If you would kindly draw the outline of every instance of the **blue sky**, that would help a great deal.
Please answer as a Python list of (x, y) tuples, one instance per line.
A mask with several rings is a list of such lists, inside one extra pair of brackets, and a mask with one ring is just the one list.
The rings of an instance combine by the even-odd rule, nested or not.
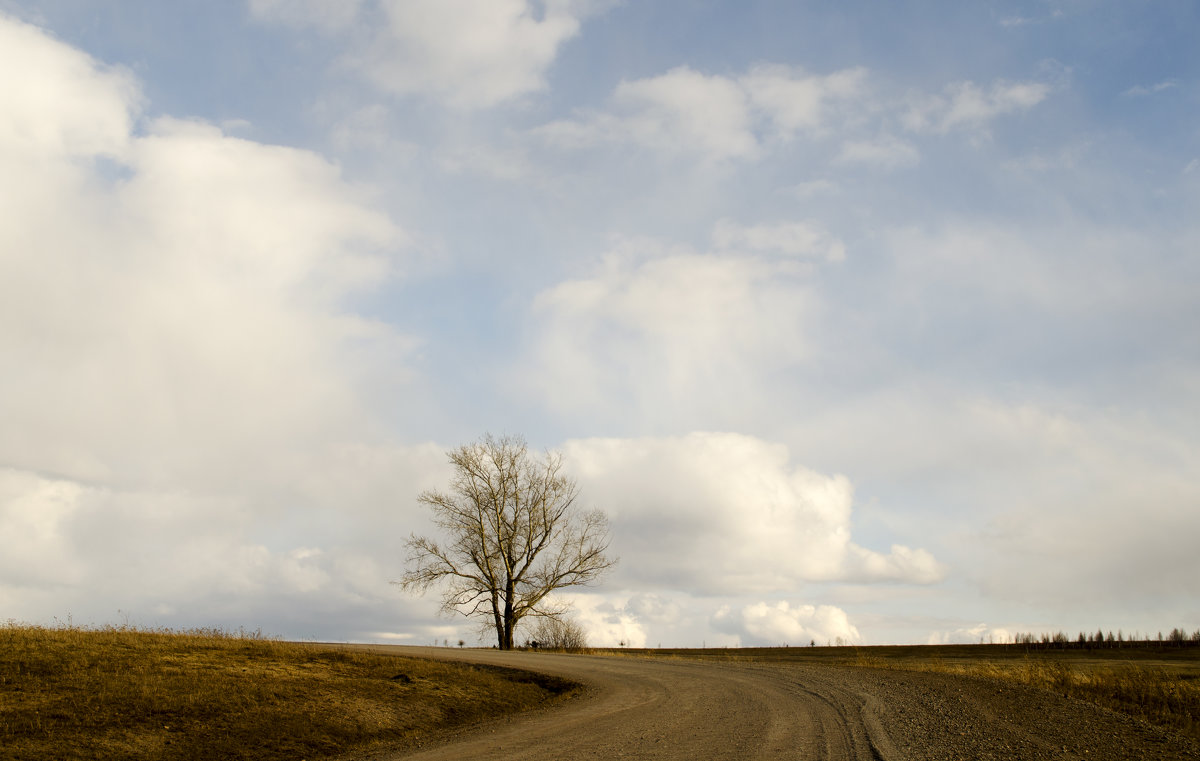
[(414, 496), (447, 480), (444, 450), (489, 432), (523, 433), (534, 447), (563, 450), (589, 502), (610, 512), (620, 568), (574, 602), (594, 642), (663, 645), (977, 641), (1022, 631), (1197, 628), (1200, 441), (1200, 231), (1195, 212), (1200, 194), (1200, 12), (1192, 2), (887, 3), (323, 0), (101, 3), (0, 0), (0, 200), (0, 332), (6, 348), (0, 398), (0, 614), (16, 619), (260, 627), (289, 637), (414, 642), (474, 636), (469, 623), (436, 617), (436, 600), (405, 597), (386, 583), (403, 573), (403, 538), (430, 528)]

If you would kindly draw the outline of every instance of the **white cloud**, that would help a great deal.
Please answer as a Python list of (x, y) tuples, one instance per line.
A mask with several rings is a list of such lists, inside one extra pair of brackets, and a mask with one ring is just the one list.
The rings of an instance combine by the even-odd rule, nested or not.
[(981, 623), (970, 627), (931, 632), (926, 642), (930, 645), (965, 644), (999, 644), (1012, 642), (1015, 634), (1007, 628), (1001, 627), (994, 627)]
[(0, 49), (8, 63), (0, 72), (0, 86), (4, 93), (4, 119), (0, 121), (0, 154), (6, 161), (36, 162), (47, 156), (67, 158), (120, 157), (127, 147), (133, 119), (141, 103), (139, 90), (131, 74), (119, 68), (101, 66), (82, 53), (55, 41), (38, 29), (0, 15)]
[(761, 602), (736, 608), (724, 606), (712, 616), (712, 625), (715, 630), (736, 635), (738, 639), (738, 646), (750, 647), (761, 646), (803, 646), (814, 642), (818, 645), (857, 643), (861, 639), (858, 629), (851, 624), (846, 613), (838, 607), (827, 605), (792, 605), (786, 600), (772, 604)]
[(819, 197), (832, 195), (839, 190), (839, 185), (836, 183), (827, 179), (816, 179), (798, 183), (789, 189), (796, 197), (802, 200), (808, 200)]
[[(1148, 246), (1145, 235), (1140, 231), (1061, 220), (1050, 229), (1027, 229), (981, 221), (960, 220), (928, 229), (900, 228), (889, 231), (884, 241), (898, 265), (896, 276), (888, 284), (889, 292), (911, 308), (947, 287), (974, 294), (974, 310), (986, 303), (1008, 313), (1016, 303), (1052, 314), (1088, 315), (1091, 320), (1120, 311), (1133, 320), (1148, 307), (1186, 309), (1190, 302), (1185, 289), (1155, 268), (1137, 267), (1135, 252)], [(1161, 250), (1183, 252), (1191, 243), (1187, 236), (1164, 236), (1153, 244)]]
[(682, 608), (678, 601), (668, 596), (652, 592), (643, 592), (631, 596), (625, 604), (624, 609), (630, 614), (635, 616), (641, 621), (653, 623), (676, 623), (682, 614)]
[(1017, 28), (1028, 25), (1044, 24), (1056, 21), (1066, 17), (1065, 11), (1059, 9), (1054, 9), (1047, 14), (1034, 17), (1012, 16), (999, 19), (1000, 26), (1007, 28)]
[(314, 26), (331, 33), (349, 33), (353, 40), (367, 40), (361, 48), (348, 55), (345, 62), (386, 93), (429, 96), (459, 108), (487, 108), (545, 88), (545, 76), (563, 44), (578, 34), (583, 19), (602, 8), (606, 3), (579, 0), (359, 0), (348, 4), (327, 0), (251, 0), (251, 10), (260, 18), (293, 24)]
[(682, 65), (660, 76), (620, 83), (611, 97), (609, 111), (586, 113), (575, 119), (555, 122), (540, 128), (540, 133), (553, 142), (569, 146), (583, 146), (604, 142), (632, 142), (656, 151), (675, 152), (696, 152), (715, 160), (752, 158), (759, 152), (746, 92), (732, 79), (720, 76), (708, 76)]
[(615, 541), (623, 557), (617, 578), (645, 589), (666, 588), (693, 594), (754, 594), (795, 588), (800, 582), (841, 580), (928, 583), (940, 580), (945, 570), (928, 552), (895, 545), (887, 556), (853, 544), (849, 524), (854, 490), (846, 477), (823, 475), (790, 463), (787, 447), (736, 434), (694, 433), (683, 437), (572, 440), (563, 449), (588, 501), (604, 507), (611, 515)]
[(742, 250), (758, 252), (774, 252), (791, 256), (823, 258), (829, 261), (839, 261), (845, 258), (845, 247), (842, 241), (833, 236), (817, 222), (789, 222), (770, 225), (741, 226), (727, 219), (718, 220), (713, 231), (713, 242), (718, 250)]
[(131, 131), (140, 96), (130, 83), (29, 27), (3, 22), (5, 57), (31, 56), (47, 65), (25, 69), (23, 89), (51, 94), (44, 98), (20, 97), (6, 104), (7, 123), (21, 128), (0, 134), (0, 198), (9, 211), (0, 223), (0, 329), (12, 367), (1, 382), (6, 433), (0, 435), (0, 462), (87, 479), (180, 477), (201, 461), (241, 472), (261, 448), (341, 424), (352, 414), (356, 346), (401, 354), (407, 340), (341, 309), (345, 295), (389, 275), (381, 250), (401, 244), (403, 236), (384, 216), (365, 207), (332, 165), (311, 153), (228, 137), (210, 125), (159, 117), (140, 135)]
[(575, 595), (571, 600), (575, 618), (586, 633), (589, 645), (600, 647), (616, 647), (622, 644), (627, 647), (639, 648), (648, 646), (647, 632), (638, 616), (621, 603), (619, 598), (613, 599), (608, 595)]
[(997, 80), (986, 90), (973, 82), (960, 82), (947, 86), (941, 95), (925, 95), (914, 97), (902, 119), (905, 126), (915, 132), (932, 132), (942, 134), (961, 129), (980, 130), (997, 117), (1028, 110), (1044, 100), (1051, 92), (1051, 86), (1042, 82), (1012, 82)]
[(695, 253), (685, 249), (667, 249), (651, 241), (627, 241), (589, 277), (563, 282), (537, 295), (532, 311), (537, 325), (533, 362), (522, 365), (522, 383), (531, 383), (555, 406), (566, 409), (590, 408), (603, 415), (615, 412), (595, 405), (617, 404), (625, 414), (660, 416), (696, 403), (711, 405), (716, 412), (743, 409), (758, 373), (794, 363), (806, 353), (805, 318), (813, 307), (802, 266), (786, 257)]
[(790, 67), (774, 65), (760, 65), (739, 79), (739, 83), (746, 91), (754, 107), (765, 115), (780, 136), (789, 138), (798, 131), (822, 132), (830, 128), (834, 108), (843, 103), (861, 99), (865, 96), (866, 70), (860, 67), (838, 71), (826, 76), (808, 75)]
[[(372, 540), (346, 538), (366, 519), (398, 529), (395, 518), (372, 513), (398, 494), (415, 493), (425, 474), (442, 472), (424, 449), (401, 450), (379, 443), (343, 444), (378, 441), (371, 410), (362, 409), (358, 392), (376, 366), (397, 378), (413, 340), (349, 311), (348, 297), (391, 277), (390, 253), (403, 245), (405, 235), (340, 177), (338, 168), (313, 153), (229, 137), (212, 125), (163, 117), (142, 121), (136, 83), (33, 28), (0, 17), (0, 81), (18, 71), (0, 124), (0, 339), (6, 350), (0, 386), (0, 600), (10, 615), (46, 620), (55, 615), (112, 617), (117, 607), (197, 625), (235, 610), (248, 625), (264, 616), (297, 620), (300, 597), (335, 610), (389, 598), (390, 552), (361, 552)], [(338, 528), (312, 533), (312, 526), (333, 522)]]
[(567, 147), (583, 147), (606, 143), (631, 143), (669, 155), (698, 155), (709, 161), (751, 160), (761, 156), (765, 142), (772, 138), (789, 140), (797, 133), (824, 134), (836, 123), (834, 105), (860, 98), (866, 74), (864, 69), (848, 69), (825, 76), (813, 76), (789, 67), (766, 65), (754, 68), (742, 77), (707, 75), (683, 65), (658, 76), (622, 82), (614, 90), (606, 110), (580, 111), (574, 118), (556, 121), (537, 129), (537, 133), (550, 142)]
[(683, 65), (655, 77), (620, 82), (604, 109), (580, 109), (572, 118), (556, 120), (537, 129), (535, 133), (552, 144), (568, 148), (583, 148), (609, 144), (633, 144), (665, 156), (687, 156), (713, 162), (754, 161), (800, 138), (812, 142), (840, 139), (843, 147), (834, 155), (837, 162), (872, 164), (888, 169), (913, 165), (918, 161), (917, 148), (889, 133), (890, 126), (897, 120), (912, 132), (942, 134), (957, 130), (983, 131), (997, 117), (1028, 110), (1045, 99), (1054, 88), (1043, 81), (1011, 82), (999, 79), (986, 89), (971, 81), (949, 84), (941, 94), (917, 94), (898, 100), (881, 95), (870, 88), (868, 71), (860, 67), (841, 70), (821, 77), (787, 66), (762, 64), (741, 76), (707, 75)]
[(910, 144), (891, 135), (883, 135), (875, 138), (859, 140), (849, 140), (843, 143), (841, 150), (837, 156), (836, 161), (845, 164), (856, 164), (875, 165), (885, 169), (892, 169), (908, 167), (917, 164), (919, 160), (919, 154), (916, 148)]
[(1168, 79), (1149, 86), (1137, 85), (1131, 87), (1121, 93), (1124, 96), (1142, 96), (1149, 95), (1178, 87), (1179, 83), (1176, 79)]
[[(824, 416), (798, 422), (795, 440), (820, 442), (810, 450), (794, 447), (799, 457), (824, 456), (836, 462), (856, 459), (865, 481), (890, 484), (899, 501), (910, 503), (902, 517), (871, 506), (871, 517), (921, 540), (977, 592), (979, 607), (970, 614), (983, 617), (1010, 604), (1047, 607), (1043, 626), (1062, 627), (1093, 610), (1106, 609), (1113, 618), (1125, 611), (1143, 611), (1182, 592), (1186, 580), (1200, 572), (1200, 563), (1190, 541), (1200, 530), (1200, 489), (1188, 475), (1200, 466), (1187, 424), (1198, 410), (1177, 401), (1156, 413), (1133, 394), (1121, 393), (1124, 403), (1141, 409), (1136, 416), (1121, 410), (1003, 400), (966, 394), (949, 382), (924, 379), (915, 385), (897, 384), (876, 396), (861, 396)], [(1125, 619), (1127, 626), (1144, 625), (1136, 612)], [(912, 503), (919, 500), (943, 507), (927, 509)], [(1157, 397), (1157, 388), (1142, 392)], [(1078, 625), (1095, 626), (1089, 618)]]
[(382, 4), (387, 22), (386, 30), (360, 62), (365, 74), (382, 89), (400, 94), (432, 94), (460, 107), (486, 107), (545, 87), (545, 74), (562, 43), (579, 33), (581, 14), (577, 6), (564, 2), (548, 2), (541, 8), (526, 0), (450, 0), (434, 3), (417, 0), (393, 0)]
[(627, 590), (599, 590), (569, 595), (575, 618), (587, 632), (589, 645), (616, 647), (622, 642), (628, 647), (673, 647), (806, 646), (814, 641), (819, 645), (862, 642), (862, 637), (846, 612), (837, 606), (825, 604), (796, 604), (783, 598), (772, 602), (756, 601), (753, 594), (732, 596), (692, 595), (676, 591), (631, 592)]

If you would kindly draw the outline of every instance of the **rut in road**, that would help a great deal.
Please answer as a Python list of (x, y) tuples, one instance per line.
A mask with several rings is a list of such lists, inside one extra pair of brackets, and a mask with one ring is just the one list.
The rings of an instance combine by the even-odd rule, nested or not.
[(586, 684), (584, 694), (549, 709), (528, 713), (468, 731), (427, 749), (377, 758), (437, 761), (508, 758), (532, 761), (627, 758), (697, 761), (732, 759), (827, 759), (831, 761), (939, 761), (943, 759), (1200, 759), (1200, 748), (1188, 739), (1078, 701), (1027, 688), (956, 676), (813, 665), (741, 662), (734, 663), (628, 657), (381, 647), (411, 656), (441, 658), (535, 670)]

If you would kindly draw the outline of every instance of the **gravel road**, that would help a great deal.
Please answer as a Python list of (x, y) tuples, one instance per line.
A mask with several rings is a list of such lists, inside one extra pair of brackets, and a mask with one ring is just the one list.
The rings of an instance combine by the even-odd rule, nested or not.
[(797, 664), (721, 663), (680, 660), (412, 648), (394, 648), (404, 654), (516, 667), (565, 677), (586, 684), (585, 693), (559, 705), (463, 732), (432, 747), (389, 758), (426, 761), (520, 759), (529, 761), (626, 758), (701, 761), (727, 759), (935, 760), (948, 759), (1200, 759), (1200, 744), (1077, 700), (993, 681), (935, 674)]

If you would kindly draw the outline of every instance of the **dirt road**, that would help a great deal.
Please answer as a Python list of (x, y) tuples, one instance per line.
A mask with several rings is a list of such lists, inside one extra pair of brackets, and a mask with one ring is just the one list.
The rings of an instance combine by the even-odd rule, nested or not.
[(472, 730), (433, 747), (393, 758), (426, 761), (518, 759), (529, 761), (626, 758), (701, 761), (727, 759), (927, 760), (938, 759), (1200, 759), (1200, 745), (1082, 702), (1047, 693), (993, 682), (942, 675), (811, 665), (700, 662), (675, 660), (411, 648), (396, 648), (408, 655), (438, 657), (530, 669), (573, 679), (588, 685), (584, 694), (555, 707)]

